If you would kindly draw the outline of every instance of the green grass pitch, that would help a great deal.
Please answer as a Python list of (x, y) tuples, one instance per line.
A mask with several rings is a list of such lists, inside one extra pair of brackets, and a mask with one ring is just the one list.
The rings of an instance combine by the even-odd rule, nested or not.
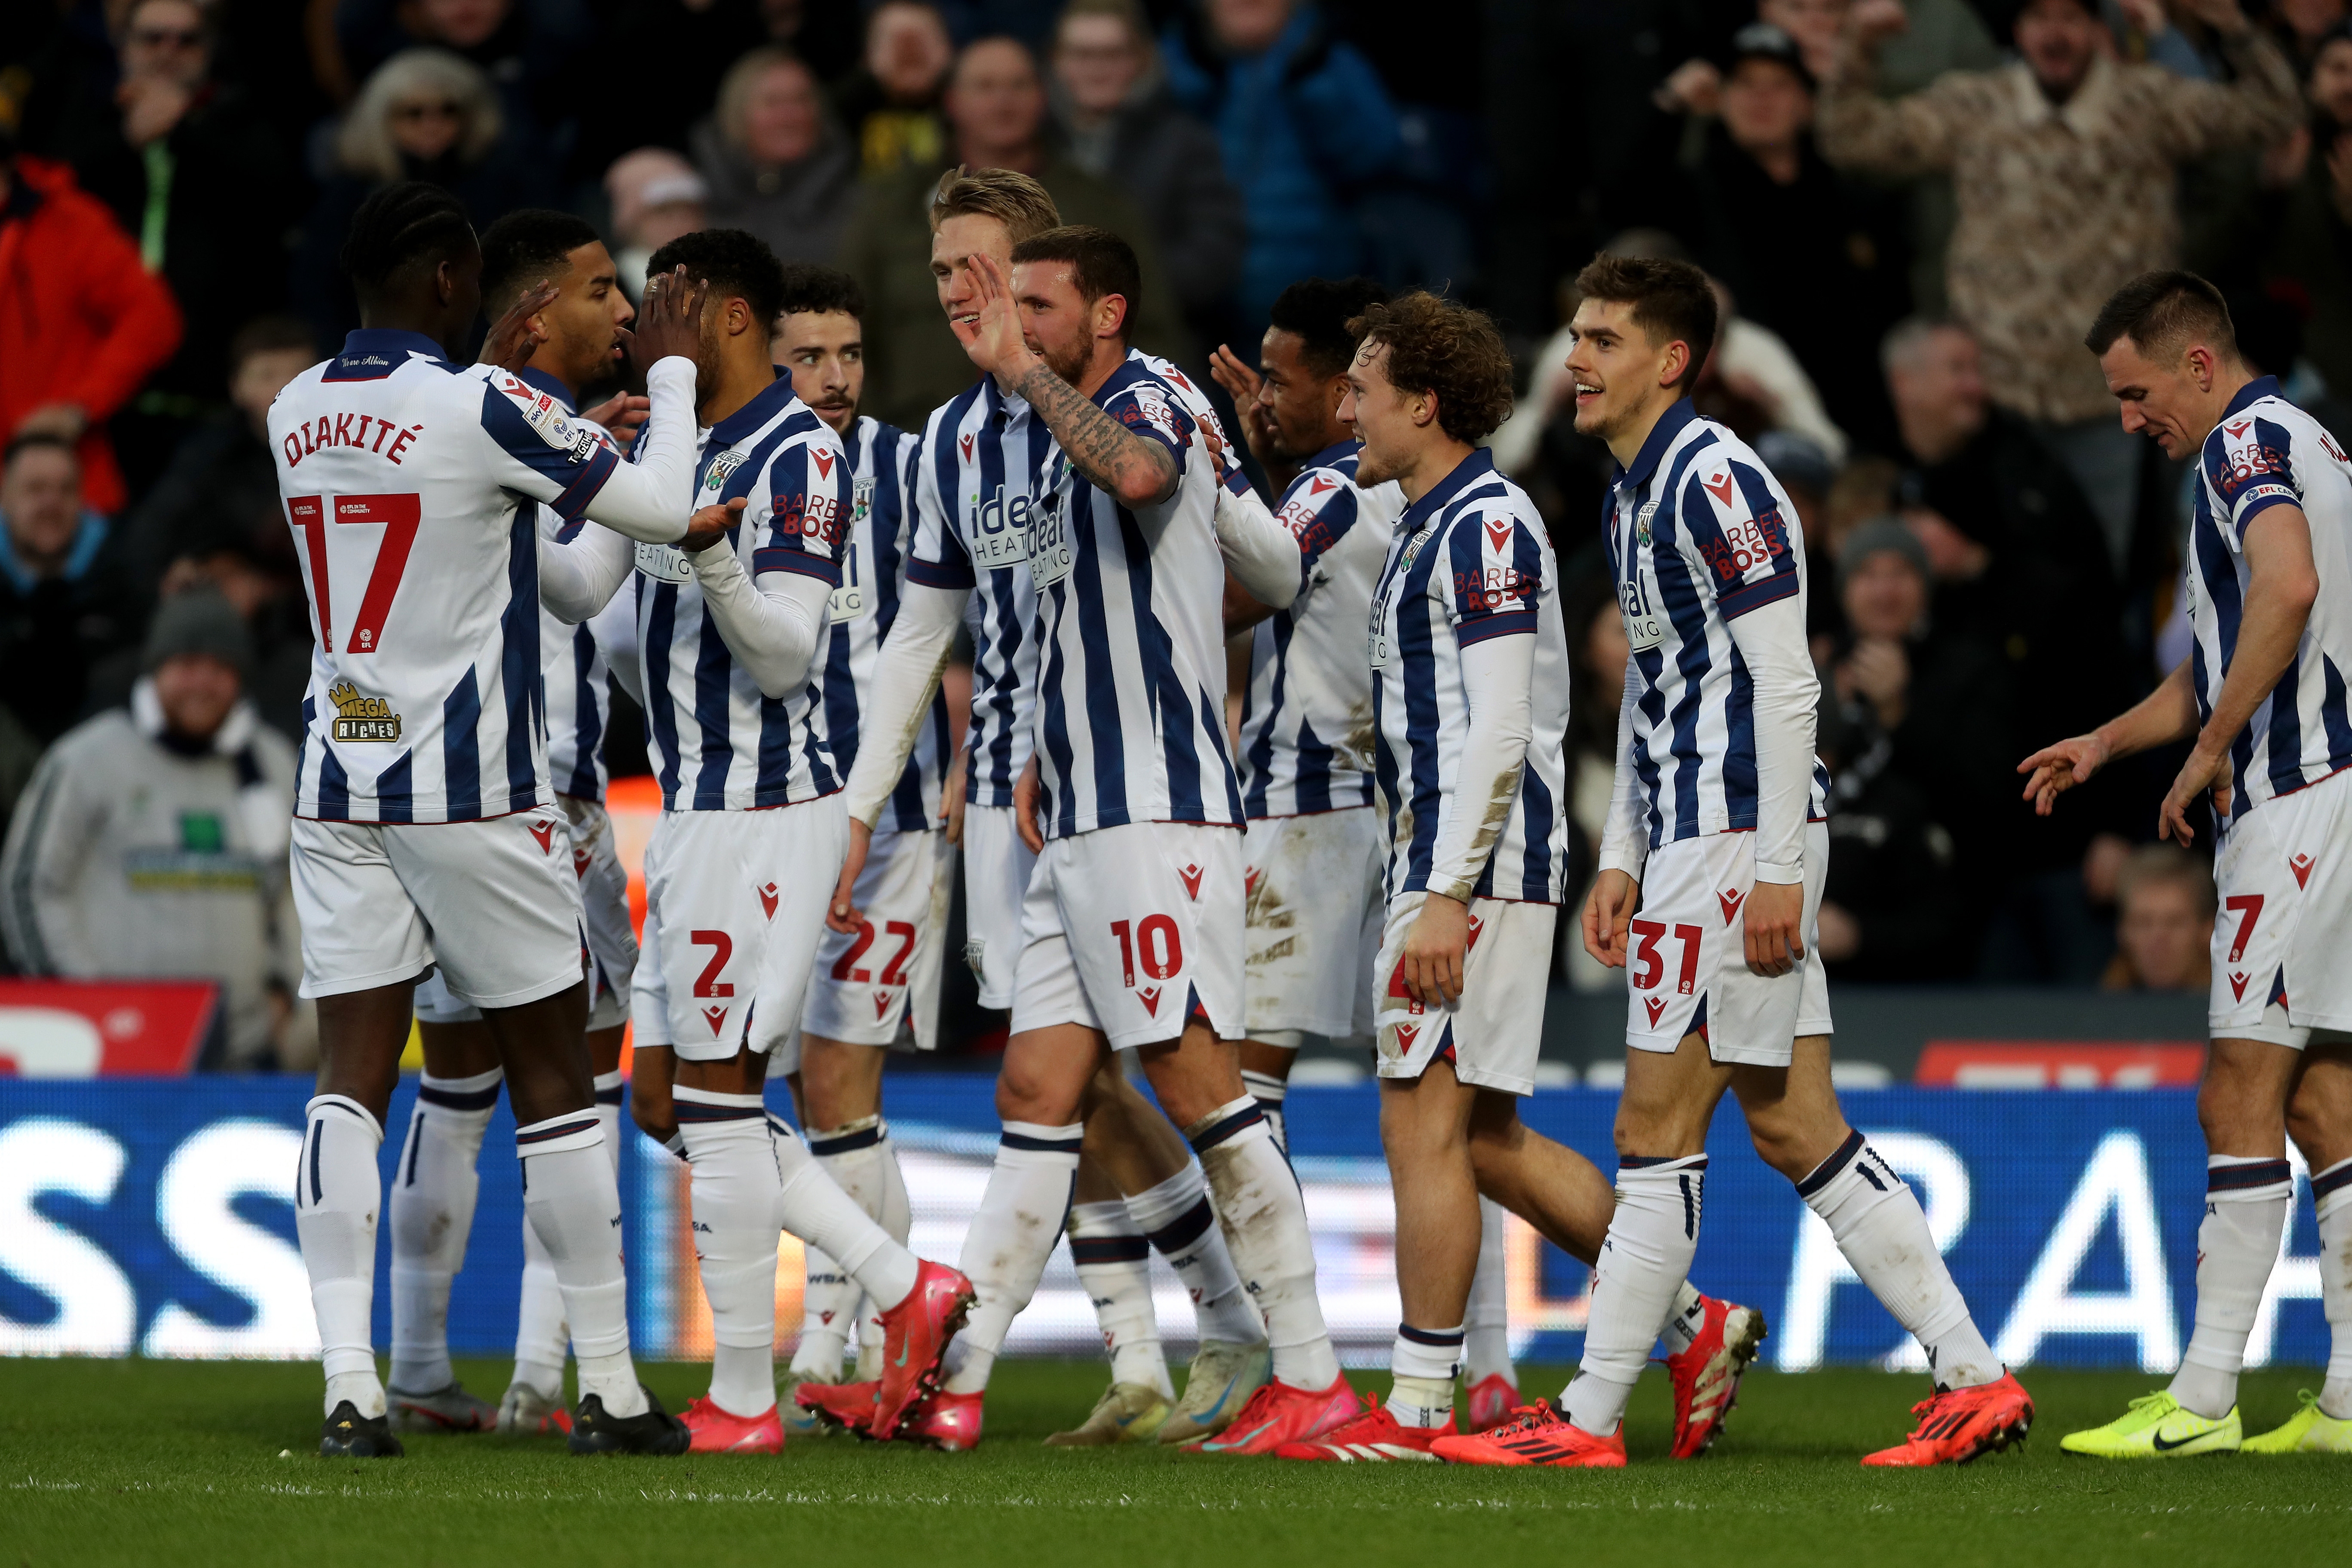
[[(1665, 1461), (1668, 1413), (1664, 1375), (1645, 1378), (1628, 1422), (1631, 1469), (1595, 1473), (1221, 1460), (1159, 1449), (1047, 1450), (1037, 1439), (1082, 1417), (1102, 1384), (1100, 1364), (1007, 1363), (998, 1369), (982, 1447), (960, 1457), (839, 1438), (796, 1443), (781, 1458), (572, 1458), (554, 1441), (508, 1444), (488, 1436), (412, 1438), (404, 1461), (327, 1463), (315, 1457), (318, 1374), (308, 1364), (0, 1361), (0, 1568), (75, 1563), (386, 1565), (645, 1563), (1032, 1568), (1488, 1562), (1883, 1565), (2184, 1563), (2341, 1562), (2352, 1531), (2352, 1462), (2321, 1458), (2102, 1464), (2061, 1454), (2061, 1433), (2108, 1418), (2161, 1378), (2045, 1371), (2026, 1377), (2040, 1409), (2032, 1442), (1959, 1471), (1865, 1473), (1856, 1457), (1900, 1436), (1925, 1380), (1855, 1371), (1750, 1375), (1724, 1441), (1699, 1463)], [(2284, 1419), (2311, 1373), (2251, 1373), (2243, 1404), (2251, 1431)], [(646, 1376), (673, 1410), (704, 1387), (703, 1367), (656, 1364)], [(461, 1377), (488, 1397), (504, 1386), (503, 1363), (461, 1363)], [(1556, 1389), (1558, 1370), (1522, 1368), (1523, 1389)]]

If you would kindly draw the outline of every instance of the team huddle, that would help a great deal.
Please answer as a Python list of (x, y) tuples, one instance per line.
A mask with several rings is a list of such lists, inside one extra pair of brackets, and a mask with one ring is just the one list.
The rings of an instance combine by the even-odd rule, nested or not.
[[(1008, 170), (953, 171), (932, 197), (930, 269), (978, 379), (910, 433), (862, 416), (862, 297), (845, 274), (782, 264), (740, 230), (691, 233), (655, 253), (640, 313), (593, 227), (555, 212), (514, 213), (478, 237), (446, 192), (395, 184), (360, 210), (343, 255), (366, 324), (278, 396), (269, 424), (317, 634), (291, 865), (324, 1050), (295, 1192), (326, 1372), (323, 1455), (397, 1456), (404, 1428), (565, 1434), (574, 1452), (766, 1451), (827, 1429), (960, 1451), (979, 1442), (990, 1372), (1065, 1233), (1109, 1351), (1110, 1386), (1059, 1444), (1158, 1443), (1286, 1459), (1618, 1467), (1629, 1394), (1663, 1342), (1681, 1458), (1717, 1440), (1766, 1323), (1692, 1281), (1714, 1108), (1736, 1094), (1759, 1153), (1827, 1224), (1847, 1263), (1924, 1349), (1936, 1383), (1911, 1436), (1865, 1464), (1962, 1463), (2025, 1436), (2034, 1406), (1977, 1330), (1910, 1189), (1843, 1119), (1830, 1082), (1831, 1014), (1812, 931), (1829, 856), (1797, 510), (1757, 455), (1685, 397), (1717, 328), (1708, 281), (1685, 264), (1601, 257), (1577, 279), (1575, 422), (1617, 457), (1606, 543), (1630, 644), (1613, 795), (1581, 940), (1629, 981), (1616, 1176), (1523, 1125), (1568, 868), (1568, 643), (1545, 522), (1481, 446), (1511, 407), (1510, 361), (1491, 321), (1450, 300), (1307, 279), (1276, 302), (1258, 367), (1216, 355), (1246, 447), (1283, 491), (1265, 506), (1201, 387), (1127, 341), (1137, 258), (1108, 231), (1063, 226), (1044, 187)], [(2189, 795), (2240, 778), (2239, 814), (2299, 787), (2313, 815), (2352, 755), (2342, 615), (2309, 609), (2309, 659), (2273, 626), (2281, 517), (2352, 522), (2352, 466), (2269, 385), (2247, 400), (2259, 429), (2207, 467), (2196, 665), (2115, 726), (2028, 761), (2042, 808), (2115, 754), (2224, 725)], [(2322, 942), (2338, 885), (2305, 864), (2286, 889), (2269, 868), (2229, 961), (2265, 988), (2215, 1048), (2261, 1043), (2216, 1153), (2187, 1384), (2088, 1437), (2098, 1453), (2240, 1446), (2233, 1380), (2293, 1189), (2282, 1154), (2290, 1100), (2327, 1227), (2352, 1228), (2352, 1137)], [(1333, 1354), (1281, 1114), (1289, 1066), (1307, 1035), (1372, 1042), (1395, 1199), (1400, 1321), (1386, 1398), (1359, 1398)], [(1010, 1010), (995, 1163), (955, 1267), (909, 1252), (910, 1206), (882, 1106), (885, 1054), (906, 1036), (930, 1049), (957, 868), (982, 1005)], [(624, 1098), (637, 1127), (688, 1163), (691, 1234), (713, 1331), (709, 1392), (673, 1416), (639, 1384), (630, 1352), (616, 1168)], [(514, 1377), (495, 1406), (457, 1384), (446, 1345), (447, 1302), (473, 1217), (479, 1149), (499, 1093), (511, 1103), (528, 1216)], [(1558, 1401), (1520, 1401), (1506, 1342), (1505, 1211), (1596, 1270), (1582, 1366)], [(646, 853), (642, 953), (604, 805), (609, 679), (641, 705), (663, 809)], [(370, 1339), (380, 1147), (412, 1016), (426, 1065), (391, 1189), (393, 1362), (386, 1384)], [(2352, 1450), (2351, 1286), (2322, 1394), (2271, 1440)], [(1186, 1286), (1200, 1348), (1178, 1390), (1153, 1312), (1151, 1252)], [(2107, 334), (2142, 374), (2176, 347), (2179, 281)], [(779, 1386), (774, 1283), (782, 1233), (805, 1244), (804, 1322)], [(941, 675), (969, 635), (970, 716), (958, 748)], [(1228, 739), (1225, 648), (1249, 634), (1238, 744)], [(578, 406), (628, 362), (646, 393)], [(2352, 574), (2340, 536), (2318, 558), (2322, 591)], [(764, 1082), (787, 1079), (799, 1128), (769, 1113)], [(2198, 352), (2236, 363), (2224, 314)], [(2163, 397), (2118, 384), (2127, 422)], [(2259, 623), (2266, 680), (2236, 652)], [(454, 360), (488, 314), (480, 363)]]

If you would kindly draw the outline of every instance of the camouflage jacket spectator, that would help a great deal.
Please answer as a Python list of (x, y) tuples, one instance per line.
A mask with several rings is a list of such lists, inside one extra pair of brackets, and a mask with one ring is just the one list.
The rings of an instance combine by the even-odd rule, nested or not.
[(1947, 264), (1952, 313), (1979, 338), (1993, 401), (2032, 419), (2063, 423), (2108, 416), (2113, 403), (2081, 338), (2112, 290), (2141, 271), (2179, 263), (2176, 169), (2179, 163), (2225, 149), (2257, 145), (2290, 134), (2304, 113), (2292, 68), (2273, 42), (2252, 33), (2224, 47), (2239, 79), (2227, 85), (2183, 79), (2158, 67), (2098, 59), (2067, 103), (2053, 105), (2021, 62), (1988, 71), (1948, 73), (1925, 89), (1890, 102), (1873, 94), (1871, 63), (1851, 57), (1821, 100), (1815, 133), (1823, 157), (1843, 168), (1899, 177), (1949, 170), (1957, 186), (1958, 215)]

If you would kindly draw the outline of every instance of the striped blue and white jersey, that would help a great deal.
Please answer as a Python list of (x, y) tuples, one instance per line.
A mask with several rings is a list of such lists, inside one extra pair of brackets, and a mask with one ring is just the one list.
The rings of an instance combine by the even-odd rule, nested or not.
[(1403, 497), (1394, 481), (1362, 490), (1355, 482), (1359, 447), (1349, 439), (1312, 458), (1286, 490), (1276, 515), (1299, 543), (1302, 576), (1298, 598), (1255, 627), (1240, 736), (1240, 775), (1246, 815), (1254, 820), (1372, 805), (1375, 784), (1372, 672), (1365, 658), (1364, 628)]
[(2352, 764), (2352, 717), (2347, 717), (2347, 679), (2352, 669), (2352, 465), (2331, 437), (2312, 416), (2282, 396), (2276, 378), (2263, 376), (2241, 390), (2202, 447), (2194, 493), (2187, 604), (2194, 635), (2192, 671), (2200, 720), (2209, 719), (2235, 652), (2250, 572), (2242, 552), (2248, 526), (2262, 511), (2281, 504), (2299, 507), (2307, 518), (2319, 587), (2294, 658), (2231, 747), (2235, 789), (2233, 819), (2276, 795), (2291, 793)]
[[(920, 438), (869, 417), (859, 417), (845, 442), (853, 480), (853, 505), (840, 584), (831, 597), (831, 623), (822, 663), (826, 735), (838, 771), (845, 778), (853, 766), (881, 647), (898, 612), (915, 518), (908, 501), (920, 454)], [(945, 694), (936, 693), (908, 761), (877, 825), (880, 831), (922, 831), (938, 826), (943, 763), (950, 750), (950, 722)]]
[(1388, 898), (1427, 889), (1438, 845), (1455, 812), (1483, 807), (1478, 790), (1460, 776), (1471, 715), (1462, 665), (1462, 650), (1496, 637), (1527, 634), (1536, 638), (1529, 693), (1532, 732), (1515, 801), (1475, 886), (1475, 897), (1557, 904), (1566, 894), (1568, 799), (1563, 744), (1570, 711), (1570, 675), (1559, 598), (1559, 570), (1538, 511), (1526, 493), (1495, 470), (1490, 452), (1481, 448), (1401, 513), (1371, 601), (1366, 658), (1373, 677), (1379, 785), (1392, 840), (1386, 882)]
[(368, 823), (429, 823), (483, 819), (551, 803), (551, 791), (541, 705), (542, 649), (534, 501), (568, 521), (586, 510), (619, 462), (611, 442), (547, 395), (497, 367), (452, 365), (430, 339), (404, 331), (354, 331), (338, 355), (296, 376), (271, 405), (268, 433), (312, 611), (314, 653), (303, 718), (296, 814), (310, 818)]
[(1015, 785), (1030, 754), (1036, 658), (1027, 550), (1032, 506), (1052, 435), (1022, 398), (1003, 395), (992, 375), (984, 377), (931, 414), (926, 425), (915, 488), (916, 518), (906, 580), (931, 587), (971, 590), (966, 616), (973, 644), (972, 688), (965, 745), (970, 755), (967, 802), (994, 807), (1012, 807)]
[[(1617, 470), (1603, 517), (1610, 561), (1632, 653), (1629, 677), (1634, 683), (1631, 762), (1651, 850), (1666, 842), (1758, 827), (1759, 796), (1753, 680), (1729, 631), (1730, 619), (1790, 597), (1802, 605), (1808, 589), (1802, 533), (1794, 505), (1759, 457), (1728, 428), (1697, 415), (1686, 398), (1662, 416), (1631, 468)], [(1809, 821), (1826, 816), (1828, 773), (1816, 759), (1807, 813)]]
[(1131, 430), (1167, 447), (1178, 462), (1179, 485), (1169, 501), (1131, 510), (1074, 470), (1057, 445), (1048, 457), (1032, 522), (1028, 568), (1035, 594), (1034, 631), (1039, 649), (1034, 746), (1038, 755), (1045, 834), (1049, 839), (1139, 821), (1241, 825), (1242, 803), (1225, 738), (1223, 604), (1225, 570), (1213, 531), (1215, 490), (1225, 479), (1194, 434), (1202, 422), (1191, 399), (1133, 351), (1094, 395), (1096, 404)]
[[(765, 698), (751, 675), (738, 665), (708, 608), (688, 557), (675, 545), (639, 543), (635, 554), (639, 647), (645, 679), (647, 731), (665, 810), (740, 810), (800, 803), (836, 792), (843, 779), (825, 739), (822, 666), (814, 665), (803, 688), (782, 699)], [(853, 495), (851, 470), (840, 437), (793, 395), (790, 378), (780, 374), (772, 385), (701, 435), (692, 507), (718, 506), (740, 496), (749, 502), (729, 541), (754, 576), (770, 572), (802, 572), (837, 588)]]

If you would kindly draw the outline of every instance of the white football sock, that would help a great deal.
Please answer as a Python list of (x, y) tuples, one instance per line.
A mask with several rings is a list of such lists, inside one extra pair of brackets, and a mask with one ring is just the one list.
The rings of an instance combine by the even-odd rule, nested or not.
[(569, 1331), (564, 1315), (562, 1292), (551, 1257), (527, 1215), (523, 1226), (524, 1267), (521, 1274), (512, 1382), (530, 1388), (545, 1399), (561, 1401)]
[(761, 1095), (727, 1093), (679, 1086), (672, 1091), (692, 1171), (690, 1181), (691, 1219), (704, 1293), (712, 1315), (713, 1355), (709, 1399), (737, 1417), (762, 1416), (775, 1405), (773, 1361), (780, 1180), (767, 1113)]
[(459, 1079), (424, 1074), (390, 1196), (392, 1356), (390, 1386), (412, 1394), (448, 1388), (456, 1381), (446, 1348), (446, 1319), (452, 1282), (464, 1259), (478, 1194), (478, 1155), (499, 1094), (503, 1072), (496, 1068)]
[(326, 1384), (324, 1415), (348, 1398), (364, 1418), (383, 1415), (387, 1405), (372, 1344), (372, 1298), (377, 1221), (383, 1192), (376, 1160), (383, 1131), (373, 1114), (354, 1100), (341, 1095), (320, 1095), (308, 1102), (305, 1146), (297, 1173), (296, 1211), (298, 1240), (310, 1281)]
[(1670, 1354), (1677, 1354), (1689, 1350), (1705, 1321), (1705, 1299), (1686, 1279), (1676, 1292), (1668, 1319), (1660, 1338)]
[(1842, 1254), (1859, 1279), (1924, 1349), (1937, 1386), (1959, 1390), (1999, 1381), (2005, 1372), (1977, 1327), (1942, 1258), (1915, 1194), (1859, 1131), (1853, 1131), (1835, 1152), (1796, 1184), (1798, 1194), (1827, 1225)]
[(1165, 1258), (1194, 1302), (1200, 1339), (1246, 1344), (1260, 1342), (1266, 1337), (1264, 1321), (1244, 1289), (1209, 1197), (1202, 1167), (1190, 1158), (1180, 1172), (1145, 1192), (1127, 1198), (1125, 1207), (1134, 1225)]
[(1445, 1425), (1454, 1414), (1455, 1379), (1461, 1371), (1465, 1338), (1464, 1326), (1431, 1331), (1400, 1322), (1391, 1350), (1391, 1389), (1387, 1406), (1401, 1425), (1410, 1427), (1437, 1427)]
[(1055, 1127), (1007, 1121), (982, 1201), (969, 1226), (959, 1267), (971, 1281), (979, 1300), (949, 1351), (945, 1388), (959, 1394), (982, 1392), (1013, 1320), (1033, 1297), (1072, 1200), (1084, 1130), (1082, 1122)]
[(2277, 1255), (2294, 1195), (2292, 1168), (2284, 1158), (2209, 1156), (2207, 1205), (2198, 1233), (2197, 1294), (2194, 1328), (2181, 1364), (2168, 1390), (2184, 1408), (2212, 1420), (2225, 1416), (2234, 1405), (2244, 1349)]
[(1317, 1297), (1315, 1260), (1300, 1187), (1255, 1100), (1244, 1095), (1185, 1130), (1202, 1164), (1237, 1274), (1265, 1323), (1275, 1378), (1294, 1388), (1319, 1392), (1340, 1375)]
[[(803, 1324), (789, 1372), (795, 1377), (830, 1383), (840, 1379), (847, 1338), (856, 1322), (861, 1290), (835, 1259), (818, 1247), (806, 1247)], [(811, 1129), (806, 1142), (810, 1152), (838, 1186), (871, 1217), (880, 1221), (885, 1193), (880, 1160), (876, 1157), (887, 1134), (879, 1116), (858, 1119), (835, 1129)]]
[(919, 1277), (919, 1260), (877, 1224), (826, 1173), (801, 1138), (786, 1124), (771, 1117), (770, 1127), (781, 1185), (776, 1211), (783, 1228), (828, 1255), (883, 1312), (899, 1304), (911, 1293)]
[(1287, 1156), (1286, 1127), (1284, 1110), (1287, 1086), (1286, 1079), (1269, 1074), (1244, 1069), (1242, 1073), (1244, 1087), (1256, 1101), (1278, 1148)]
[(1490, 1198), (1479, 1198), (1482, 1229), (1477, 1260), (1466, 1305), (1463, 1374), (1472, 1386), (1498, 1374), (1507, 1382), (1515, 1382), (1508, 1341), (1507, 1280), (1507, 1211)]
[(527, 1217), (547, 1249), (558, 1279), (577, 1360), (579, 1396), (597, 1394), (608, 1413), (620, 1418), (636, 1415), (647, 1407), (629, 1351), (626, 1279), (622, 1255), (621, 1207), (614, 1164), (604, 1148), (604, 1126), (593, 1109), (584, 1108), (516, 1129)]
[(2352, 1419), (2352, 1159), (2347, 1159), (2313, 1174), (2312, 1184), (2317, 1215), (2323, 1309), (2331, 1331), (2331, 1348), (2319, 1400), (2321, 1412), (2337, 1419)]
[(1109, 1355), (1113, 1381), (1155, 1388), (1167, 1399), (1175, 1397), (1156, 1320), (1149, 1266), (1150, 1245), (1131, 1219), (1124, 1201), (1073, 1204), (1066, 1224), (1071, 1254), (1082, 1288), (1087, 1291)]
[(1621, 1159), (1613, 1215), (1596, 1269), (1583, 1354), (1579, 1372), (1561, 1396), (1561, 1412), (1575, 1426), (1595, 1436), (1608, 1436), (1616, 1429), (1695, 1255), (1707, 1160), (1704, 1153), (1685, 1158)]

